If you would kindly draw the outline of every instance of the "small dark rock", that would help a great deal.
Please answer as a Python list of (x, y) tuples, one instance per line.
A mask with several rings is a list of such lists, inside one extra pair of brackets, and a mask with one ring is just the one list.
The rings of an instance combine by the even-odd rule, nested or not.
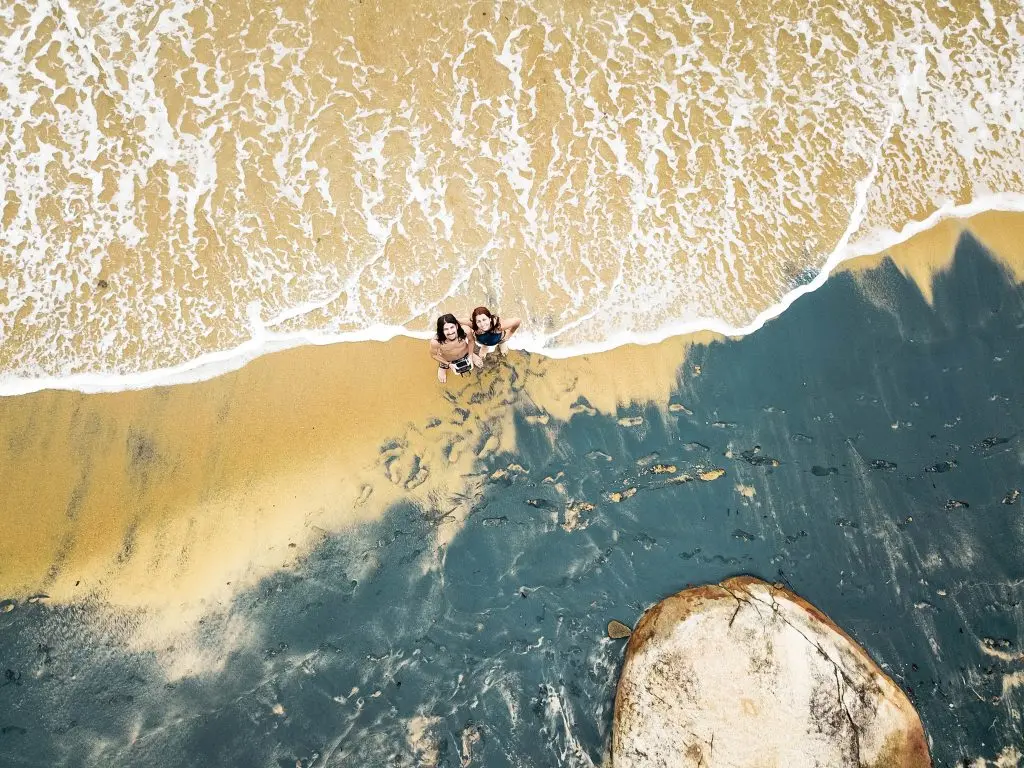
[(1003, 638), (995, 639), (986, 637), (982, 639), (982, 643), (988, 648), (1004, 650), (1014, 647), (1012, 641), (1007, 638)]
[(986, 450), (1005, 443), (1009, 442), (1009, 439), (997, 436), (992, 436), (984, 439), (973, 445), (972, 446), (972, 450), (977, 451)]
[(627, 625), (617, 620), (610, 620), (607, 626), (607, 633), (609, 638), (614, 639), (621, 639), (629, 637), (633, 631)]
[(761, 446), (756, 445), (752, 448), (741, 452), (740, 457), (745, 461), (753, 466), (764, 466), (779, 467), (780, 461), (772, 457), (761, 454)]

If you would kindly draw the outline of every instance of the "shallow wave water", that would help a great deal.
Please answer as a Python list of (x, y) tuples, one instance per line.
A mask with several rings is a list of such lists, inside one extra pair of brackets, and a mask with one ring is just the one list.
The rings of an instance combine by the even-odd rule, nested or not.
[(55, 386), (92, 391), (204, 378), (272, 349), (308, 343), (426, 334), (435, 314), (484, 302), (525, 318), (519, 346), (564, 357), (699, 328), (748, 333), (814, 287), (844, 258), (886, 247), (948, 215), (1024, 207), (1024, 11), (1018, 3), (811, 2), (770, 8), (747, 2), (556, 4), (543, 2), (287, 4), (273, 8), (224, 2), (88, 3), (64, 0), (0, 8), (0, 390), (8, 394)]

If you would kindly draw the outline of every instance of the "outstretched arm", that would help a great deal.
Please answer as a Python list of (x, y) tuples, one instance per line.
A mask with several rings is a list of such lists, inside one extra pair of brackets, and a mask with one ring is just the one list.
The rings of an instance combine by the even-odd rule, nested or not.
[(522, 321), (518, 318), (510, 318), (507, 320), (502, 320), (502, 328), (504, 332), (504, 340), (506, 341), (515, 331), (519, 329)]

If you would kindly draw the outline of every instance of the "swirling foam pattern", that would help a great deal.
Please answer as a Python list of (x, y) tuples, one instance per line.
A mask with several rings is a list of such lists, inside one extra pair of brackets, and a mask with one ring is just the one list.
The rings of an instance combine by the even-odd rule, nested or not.
[(127, 375), (177, 365), (269, 335), (352, 339), (378, 326), (423, 333), (440, 309), (464, 312), (482, 300), (525, 318), (523, 345), (564, 353), (580, 345), (712, 320), (741, 328), (814, 274), (837, 252), (943, 209), (1024, 190), (1024, 12), (1018, 2), (898, 2), (835, 0), (768, 4), (733, 0), (570, 2), (256, 2), (16, 0), (0, 8), (0, 374), (8, 379), (89, 374)]

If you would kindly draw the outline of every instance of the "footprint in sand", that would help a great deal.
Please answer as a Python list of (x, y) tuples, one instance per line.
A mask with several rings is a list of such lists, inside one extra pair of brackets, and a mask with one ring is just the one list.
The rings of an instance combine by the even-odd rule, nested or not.
[(366, 503), (373, 493), (373, 489), (371, 485), (365, 484), (361, 487), (359, 495), (355, 503), (355, 506), (360, 506)]
[(407, 490), (411, 490), (423, 484), (429, 478), (429, 469), (422, 464), (418, 469), (404, 484), (404, 486)]
[(384, 463), (386, 476), (393, 484), (402, 486), (409, 490), (423, 484), (429, 476), (429, 469), (419, 455), (405, 452), (400, 449), (398, 453), (393, 453), (386, 458)]
[(497, 450), (500, 444), (500, 441), (497, 435), (491, 435), (485, 442), (478, 452), (478, 457), (482, 458), (489, 455)]

